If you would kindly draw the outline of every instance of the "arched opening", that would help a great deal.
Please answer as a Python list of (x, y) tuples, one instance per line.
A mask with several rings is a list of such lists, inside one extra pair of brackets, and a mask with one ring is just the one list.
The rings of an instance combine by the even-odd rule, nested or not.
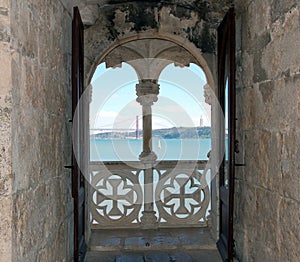
[[(142, 39), (134, 41), (129, 41), (112, 49), (102, 58), (93, 78), (93, 86), (100, 69), (104, 72), (104, 66), (118, 69), (107, 69), (116, 72), (116, 77), (111, 77), (104, 81), (105, 75), (99, 83), (100, 93), (93, 87), (92, 104), (100, 97), (102, 111), (98, 112), (91, 110), (92, 140), (96, 145), (91, 146), (91, 192), (90, 196), (91, 226), (93, 231), (91, 242), (91, 250), (99, 248), (99, 230), (133, 228), (137, 230), (152, 230), (154, 239), (160, 231), (166, 229), (173, 231), (188, 232), (189, 228), (199, 228), (193, 232), (205, 238), (208, 245), (215, 246), (210, 233), (212, 226), (211, 214), (217, 214), (216, 203), (211, 205), (211, 194), (216, 189), (211, 187), (211, 161), (206, 154), (211, 151), (212, 123), (211, 105), (205, 103), (208, 91), (207, 78), (212, 83), (211, 73), (208, 74), (202, 70), (197, 59), (183, 47), (173, 42), (159, 39)], [(109, 150), (101, 143), (106, 143), (114, 154), (112, 158), (105, 159)], [(183, 240), (179, 240), (179, 234), (174, 234), (174, 241), (181, 245)], [(105, 123), (105, 116), (110, 116), (110, 123)], [(115, 81), (117, 86), (106, 88)], [(100, 157), (93, 156), (98, 149)], [(194, 245), (201, 246), (200, 242)], [(128, 75), (122, 73), (128, 71)], [(103, 126), (97, 126), (100, 122)], [(214, 211), (210, 212), (213, 206)], [(134, 232), (132, 237), (136, 237)]]
[(211, 106), (205, 102), (204, 91), (204, 87), (207, 81), (203, 70), (195, 64), (190, 63), (189, 67), (181, 67), (171, 64), (164, 68), (159, 77), (160, 91), (159, 98), (153, 110), (153, 118), (155, 129), (166, 128), (171, 129), (172, 133), (163, 134), (162, 139), (182, 140), (187, 142), (186, 146), (188, 150), (180, 152), (183, 148), (178, 143), (176, 149), (169, 146), (169, 150), (178, 155), (173, 157), (165, 157), (164, 160), (207, 160), (207, 154), (211, 149)]
[[(139, 146), (141, 141), (135, 141), (136, 135), (136, 117), (140, 115), (140, 109), (139, 105), (136, 101), (135, 86), (138, 82), (138, 78), (133, 68), (128, 63), (122, 63), (122, 66), (117, 68), (106, 68), (105, 63), (101, 63), (97, 68), (91, 82), (92, 88), (92, 94), (90, 106), (90, 132), (91, 136), (90, 143), (90, 161), (138, 161), (138, 155), (141, 150)], [(132, 153), (130, 150), (134, 150)]]

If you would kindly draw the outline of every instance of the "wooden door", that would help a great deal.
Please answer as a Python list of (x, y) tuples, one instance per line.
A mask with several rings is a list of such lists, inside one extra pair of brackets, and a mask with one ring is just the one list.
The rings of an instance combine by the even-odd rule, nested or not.
[(224, 18), (218, 29), (218, 97), (224, 116), (224, 121), (220, 126), (220, 130), (221, 141), (219, 146), (220, 152), (224, 152), (223, 160), (219, 172), (219, 203), (220, 213), (219, 236), (219, 240), (217, 243), (218, 248), (222, 257), (223, 261), (232, 261), (234, 253), (233, 226), (234, 185), (235, 171), (235, 142), (236, 138), (235, 131), (235, 50), (235, 17), (234, 10), (232, 7)]
[(85, 233), (85, 180), (82, 171), (85, 164), (85, 154), (89, 153), (84, 151), (85, 147), (84, 142), (86, 135), (86, 115), (84, 105), (80, 99), (84, 91), (84, 73), (83, 68), (84, 64), (83, 57), (83, 25), (78, 8), (74, 6), (74, 10), (72, 26), (72, 101), (73, 123), (73, 152), (72, 185), (72, 193), (74, 200), (74, 261), (84, 261), (84, 257), (86, 252)]

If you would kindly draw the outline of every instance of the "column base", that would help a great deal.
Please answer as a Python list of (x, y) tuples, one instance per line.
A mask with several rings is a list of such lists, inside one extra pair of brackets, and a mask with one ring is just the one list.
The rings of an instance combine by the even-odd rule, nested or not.
[(141, 223), (141, 227), (144, 229), (156, 229), (158, 226), (157, 219), (155, 215), (156, 212), (154, 211), (144, 211), (142, 212)]
[(154, 164), (157, 159), (157, 155), (152, 151), (150, 152), (143, 152), (139, 155), (139, 159), (142, 163), (147, 164)]

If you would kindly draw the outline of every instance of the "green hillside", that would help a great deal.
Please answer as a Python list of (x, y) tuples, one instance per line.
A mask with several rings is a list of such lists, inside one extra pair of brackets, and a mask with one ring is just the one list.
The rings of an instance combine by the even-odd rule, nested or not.
[[(172, 127), (174, 128), (156, 129), (151, 132), (154, 137), (157, 136), (161, 137), (165, 139), (177, 139), (194, 138), (192, 139), (201, 138), (210, 138), (211, 136), (211, 128), (209, 127), (193, 127), (195, 128), (187, 127)], [(90, 136), (93, 137), (101, 139), (118, 138), (122, 139), (123, 138), (134, 137), (136, 136), (135, 132), (104, 132), (106, 133), (101, 133)], [(139, 134), (141, 138), (143, 136), (143, 132), (141, 130)]]

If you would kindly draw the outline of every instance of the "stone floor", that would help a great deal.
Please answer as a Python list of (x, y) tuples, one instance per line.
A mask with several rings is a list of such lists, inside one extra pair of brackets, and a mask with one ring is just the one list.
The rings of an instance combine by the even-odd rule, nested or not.
[(217, 262), (221, 261), (216, 246), (207, 229), (199, 228), (190, 228), (184, 229), (179, 229), (138, 230), (133, 229), (119, 230), (98, 230), (93, 232), (89, 246), (89, 251), (86, 257), (86, 262), (141, 262), (148, 261), (157, 262), (155, 261), (164, 262), (175, 261), (180, 262), (201, 261), (206, 262)]

